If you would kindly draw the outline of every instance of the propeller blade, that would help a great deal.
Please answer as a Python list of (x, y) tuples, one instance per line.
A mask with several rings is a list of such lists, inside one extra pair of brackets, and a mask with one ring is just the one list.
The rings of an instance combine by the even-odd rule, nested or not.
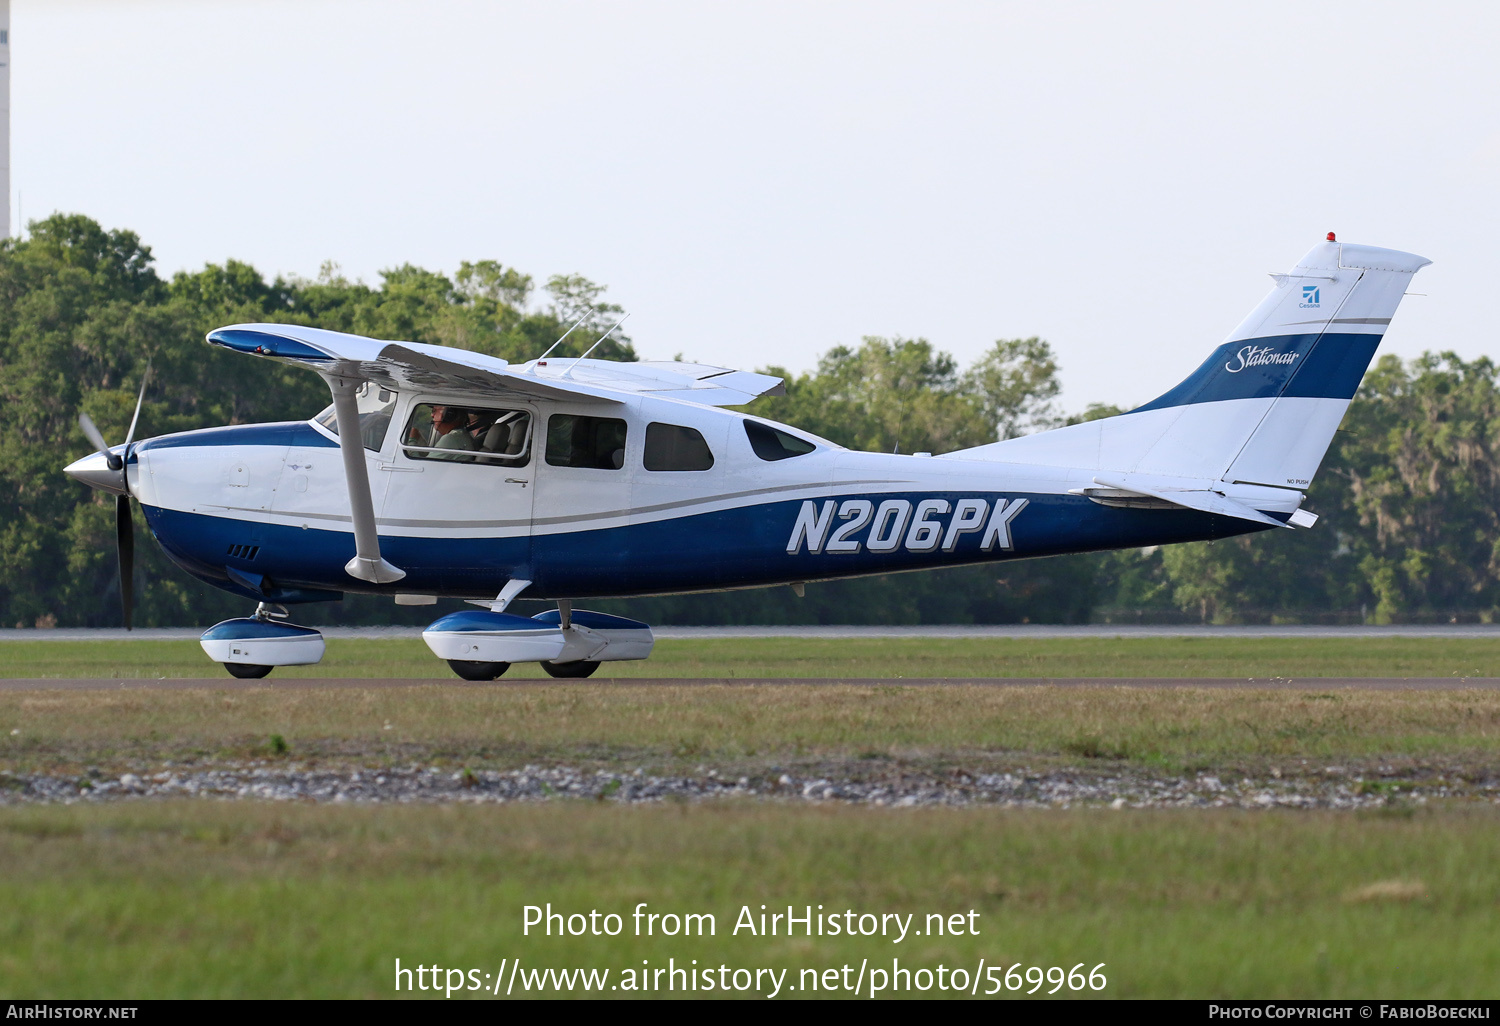
[(108, 445), (90, 417), (85, 413), (80, 413), (78, 419), (80, 427), (87, 438), (105, 458), (111, 470), (119, 470), (123, 465), (123, 460), (117, 455), (112, 453)]
[(136, 407), (126, 435), (125, 444), (127, 450), (126, 455), (128, 459), (128, 448), (133, 440), (152, 370), (151, 360), (149, 359), (144, 373)]
[(133, 520), (129, 496), (119, 495), (116, 502), (116, 516), (117, 546), (123, 619), (126, 630), (133, 630), (133, 579), (134, 541)]

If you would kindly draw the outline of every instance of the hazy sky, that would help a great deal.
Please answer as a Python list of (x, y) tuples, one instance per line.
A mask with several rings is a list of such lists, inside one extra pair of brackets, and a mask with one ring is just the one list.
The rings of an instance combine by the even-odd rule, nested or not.
[(805, 371), (826, 348), (871, 334), (921, 336), (968, 362), (998, 337), (1042, 335), (1058, 350), (1070, 409), (1098, 400), (1138, 405), (1178, 381), (1239, 322), (1282, 272), (1332, 228), (1342, 240), (1412, 250), (1436, 261), (1418, 276), (1382, 351), (1500, 354), (1485, 307), (1497, 290), (1496, 189), (1500, 182), (1500, 4), (1163, 3), (509, 2), (353, 0), (12, 0), (12, 181), (27, 219), (70, 210), (140, 233), (165, 273), (237, 257), (264, 271), (314, 275), (327, 258), (374, 284), (381, 269), (407, 262), (450, 272), (464, 259), (495, 258), (538, 276), (577, 271), (609, 286), (640, 352), (750, 368), (775, 363)]

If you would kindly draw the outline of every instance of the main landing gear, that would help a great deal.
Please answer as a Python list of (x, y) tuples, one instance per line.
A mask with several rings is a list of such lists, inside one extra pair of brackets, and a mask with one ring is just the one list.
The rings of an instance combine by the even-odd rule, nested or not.
[[(507, 662), (484, 662), (461, 660), (446, 660), (455, 674), (463, 680), (476, 682), (493, 681), (504, 675), (511, 665)], [(540, 667), (553, 678), (577, 679), (590, 677), (598, 668), (600, 661), (578, 660), (566, 663), (541, 662)], [(243, 675), (231, 665), (229, 671), (237, 676)], [(264, 676), (263, 672), (254, 676)]]
[(600, 665), (600, 661), (578, 660), (566, 663), (544, 662), (540, 664), (544, 671), (554, 678), (586, 678), (592, 675)]
[(590, 677), (602, 662), (645, 659), (655, 643), (648, 624), (597, 612), (572, 609), (570, 601), (560, 600), (559, 608), (530, 617), (491, 610), (467, 610), (439, 618), (422, 633), (427, 644), (461, 679), (473, 681), (497, 680), (514, 662), (536, 662), (551, 678), (578, 679)]

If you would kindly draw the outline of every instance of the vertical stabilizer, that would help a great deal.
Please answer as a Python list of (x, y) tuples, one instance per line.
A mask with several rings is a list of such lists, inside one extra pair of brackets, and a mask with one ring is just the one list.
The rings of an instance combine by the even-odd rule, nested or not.
[[(1329, 242), (1317, 248), (1288, 275), (1277, 277), (1276, 289), (1231, 338), (1230, 346), (1243, 339), (1246, 343), (1233, 351), (1227, 365), (1238, 365), (1246, 348), (1305, 349), (1258, 425), (1222, 475), (1228, 481), (1300, 488), (1310, 483), (1406, 290), (1413, 274), (1430, 260), (1397, 251)], [(1301, 341), (1315, 330), (1317, 334), (1307, 345)]]
[(952, 457), (1062, 466), (1107, 472), (1303, 489), (1310, 482), (1414, 273), (1431, 261), (1405, 252), (1339, 243), (1331, 239), (1314, 247), (1289, 273), (1275, 275), (1271, 292), (1192, 375), (1156, 399), (1124, 415), (953, 453)]

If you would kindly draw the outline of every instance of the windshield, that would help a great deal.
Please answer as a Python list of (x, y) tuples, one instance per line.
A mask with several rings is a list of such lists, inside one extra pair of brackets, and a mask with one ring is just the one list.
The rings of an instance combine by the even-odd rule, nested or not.
[[(359, 423), (364, 448), (374, 451), (380, 451), (392, 418), (399, 393), (367, 381), (360, 385), (356, 393)], [(330, 405), (314, 418), (315, 422), (337, 435), (338, 431), (334, 406)]]

